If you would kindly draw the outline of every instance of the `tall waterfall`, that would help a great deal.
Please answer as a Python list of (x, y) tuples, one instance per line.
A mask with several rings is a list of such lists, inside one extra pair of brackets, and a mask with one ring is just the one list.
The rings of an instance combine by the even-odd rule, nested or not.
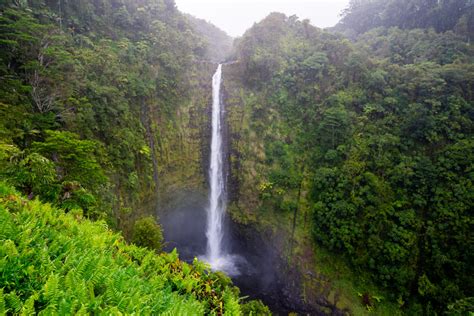
[(212, 130), (211, 151), (209, 173), (210, 190), (209, 197), (209, 203), (207, 211), (207, 229), (206, 233), (207, 241), (207, 253), (204, 259), (210, 264), (212, 269), (225, 271), (230, 274), (237, 274), (233, 261), (234, 256), (227, 255), (222, 248), (222, 242), (224, 233), (223, 228), (223, 221), (226, 208), (226, 195), (223, 151), (222, 130), (223, 111), (221, 102), (220, 93), (222, 74), (222, 66), (220, 63), (217, 70), (213, 76), (212, 81)]
[(222, 113), (220, 98), (220, 92), (222, 73), (222, 66), (220, 63), (212, 79), (212, 96), (213, 100), (212, 107), (212, 130), (211, 151), (209, 172), (210, 190), (208, 211), (207, 220), (207, 256), (211, 265), (215, 264), (221, 256), (222, 239), (223, 235), (222, 226), (223, 215), (226, 207), (225, 194), (224, 172), (223, 165), (222, 134)]

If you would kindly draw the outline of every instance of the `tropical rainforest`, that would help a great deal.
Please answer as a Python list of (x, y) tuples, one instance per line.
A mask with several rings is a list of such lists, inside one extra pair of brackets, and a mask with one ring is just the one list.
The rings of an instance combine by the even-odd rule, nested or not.
[(162, 252), (166, 244), (158, 211), (172, 212), (175, 199), (184, 199), (190, 190), (207, 194), (210, 133), (211, 78), (219, 62), (223, 62), (222, 98), (225, 105), (229, 192), (228, 211), (231, 221), (264, 234), (290, 269), (298, 274), (296, 295), (319, 307), (322, 315), (472, 315), (474, 311), (474, 53), (474, 3), (470, 0), (352, 0), (335, 27), (322, 30), (295, 16), (273, 13), (235, 40), (206, 21), (179, 12), (173, 0), (0, 0), (0, 314), (65, 314), (268, 315), (271, 310), (260, 301), (247, 299), (224, 273), (212, 271), (202, 261), (183, 262), (176, 251)]

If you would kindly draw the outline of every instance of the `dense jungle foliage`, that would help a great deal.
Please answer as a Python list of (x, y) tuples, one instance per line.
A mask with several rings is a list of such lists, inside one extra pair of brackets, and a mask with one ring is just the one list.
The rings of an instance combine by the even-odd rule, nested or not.
[(177, 10), (173, 1), (41, 1), (6, 1), (0, 1), (0, 175), (31, 198), (38, 196), (43, 201), (52, 202), (65, 209), (82, 208), (88, 218), (106, 218), (114, 226), (125, 230), (127, 236), (131, 236), (131, 227), (142, 202), (156, 199), (160, 179), (171, 159), (169, 153), (176, 145), (168, 140), (183, 137), (178, 130), (176, 114), (178, 105), (189, 102), (192, 76), (196, 73), (194, 60), (208, 60), (206, 40), (193, 29), (185, 16)]
[[(163, 236), (157, 218), (148, 216), (145, 204), (154, 204), (163, 190), (189, 183), (200, 188), (205, 185), (203, 157), (200, 140), (206, 135), (209, 94), (196, 99), (201, 67), (216, 67), (212, 62), (227, 57), (231, 39), (211, 24), (179, 13), (173, 0), (0, 0), (0, 179), (6, 183), (0, 185), (0, 313), (52, 312), (207, 314), (269, 313), (259, 301), (239, 306), (238, 292), (224, 276), (210, 273), (197, 262), (191, 266), (178, 261), (176, 253), (156, 255), (162, 248)], [(245, 212), (258, 211), (293, 226), (302, 225), (314, 243), (344, 257), (354, 272), (370, 279), (385, 290), (383, 299), (395, 303), (401, 313), (412, 315), (465, 315), (473, 312), (474, 280), (474, 246), (472, 230), (474, 222), (474, 97), (473, 5), (471, 0), (353, 0), (336, 28), (324, 31), (296, 18), (273, 13), (238, 40), (233, 53), (237, 62), (224, 67), (224, 80), (231, 77), (240, 89), (236, 94), (226, 85), (226, 102), (242, 102), (241, 107), (229, 107), (232, 191), (230, 195)], [(105, 226), (122, 230), (126, 239), (149, 249), (126, 244), (120, 236), (112, 233)], [(361, 293), (370, 310), (374, 293)]]
[[(155, 200), (161, 179), (174, 144), (166, 139), (180, 136), (175, 123), (178, 104), (189, 103), (196, 61), (209, 59), (206, 39), (199, 34), (176, 8), (173, 1), (112, 1), (0, 1), (0, 179), (6, 182), (1, 184), (0, 209), (0, 314), (28, 314), (41, 312), (48, 314), (116, 314), (127, 313), (180, 315), (201, 314), (235, 315), (269, 309), (259, 302), (241, 304), (238, 291), (225, 276), (212, 273), (198, 261), (191, 265), (180, 262), (176, 253), (156, 255), (161, 251), (163, 239), (162, 230), (156, 219), (139, 208), (144, 199)], [(122, 237), (107, 230), (108, 224), (115, 229), (122, 229), (130, 241), (149, 250), (125, 243)], [(22, 197), (8, 186), (13, 186), (28, 198)], [(87, 219), (101, 220), (93, 224)]]
[[(98, 314), (117, 315), (130, 314), (153, 315), (241, 315), (241, 308), (238, 297), (239, 290), (233, 286), (229, 278), (220, 273), (211, 273), (206, 266), (197, 260), (191, 265), (181, 262), (176, 252), (159, 255), (152, 251), (125, 243), (122, 236), (109, 230), (105, 222), (92, 222), (84, 218), (81, 211), (77, 209), (65, 215), (64, 211), (36, 199), (32, 201), (20, 195), (4, 183), (0, 183), (0, 314), (14, 314), (29, 315), (39, 313), (46, 315), (83, 315)], [(245, 310), (255, 310), (255, 302)]]
[[(233, 66), (242, 82), (242, 107), (230, 109), (233, 138), (233, 172), (240, 187), (238, 208), (260, 208), (260, 213), (283, 218), (288, 214), (293, 215), (293, 227), (302, 217), (305, 228), (311, 217), (312, 235), (316, 243), (345, 256), (355, 271), (372, 279), (387, 291), (388, 299), (399, 304), (401, 311), (411, 315), (453, 313), (466, 314), (474, 293), (473, 244), (474, 204), (474, 52), (465, 35), (457, 33), (458, 25), (472, 24), (472, 4), (468, 1), (353, 1), (341, 22), (342, 26), (359, 34), (353, 43), (338, 33), (328, 33), (296, 18), (274, 13), (250, 29), (238, 42), (236, 56), (240, 63)], [(410, 10), (398, 10), (396, 4), (404, 2), (417, 6), (436, 2), (429, 14), (448, 15), (458, 20), (439, 27), (428, 20), (413, 16)], [(363, 22), (358, 15), (370, 18), (376, 16), (384, 17), (391, 23), (368, 22), (360, 29), (353, 21)], [(258, 186), (257, 204), (247, 196)], [(236, 98), (235, 94), (228, 99), (229, 105)], [(457, 16), (448, 11), (454, 6)], [(366, 11), (366, 5), (377, 12)]]
[(453, 31), (467, 40), (472, 41), (473, 37), (474, 23), (474, 13), (472, 0), (355, 0), (350, 2), (349, 7), (343, 12), (343, 16), (340, 22), (336, 25), (335, 29), (343, 31), (352, 36), (364, 33), (376, 27), (397, 27), (401, 29), (428, 28), (432, 28), (438, 32), (442, 32)]

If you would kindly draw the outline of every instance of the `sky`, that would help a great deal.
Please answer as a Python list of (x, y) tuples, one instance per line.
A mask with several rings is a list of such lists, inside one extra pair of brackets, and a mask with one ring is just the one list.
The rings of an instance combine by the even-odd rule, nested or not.
[(311, 24), (322, 28), (333, 26), (338, 22), (341, 11), (348, 6), (349, 0), (175, 0), (177, 6), (179, 10), (210, 22), (234, 37), (240, 36), (256, 22), (260, 21), (272, 12), (281, 12), (289, 16), (296, 14), (301, 19), (310, 19)]

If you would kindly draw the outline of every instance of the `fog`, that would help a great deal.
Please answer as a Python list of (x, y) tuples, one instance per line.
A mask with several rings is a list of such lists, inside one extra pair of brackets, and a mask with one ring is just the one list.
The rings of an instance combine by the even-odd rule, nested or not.
[(309, 19), (313, 25), (323, 28), (333, 26), (338, 22), (341, 11), (348, 6), (349, 0), (204, 0), (200, 1), (194, 0), (176, 0), (177, 7), (181, 11), (209, 21), (234, 37), (240, 36), (256, 22), (260, 21), (270, 13), (275, 11), (284, 13), (289, 16), (295, 14), (302, 19)]

